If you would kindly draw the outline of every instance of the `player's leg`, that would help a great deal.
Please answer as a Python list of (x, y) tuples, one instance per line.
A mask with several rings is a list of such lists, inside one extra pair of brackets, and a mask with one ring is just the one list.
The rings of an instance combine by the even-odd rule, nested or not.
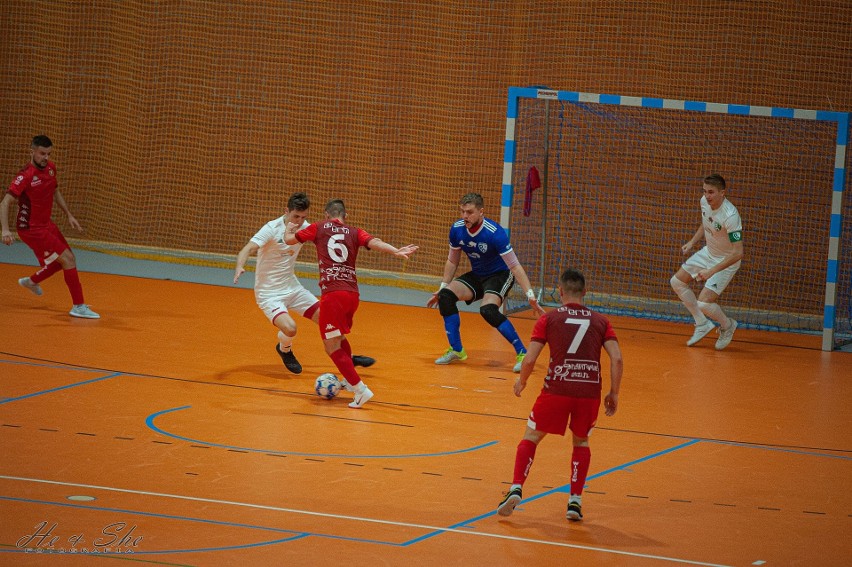
[(707, 263), (702, 254), (703, 250), (692, 256), (687, 260), (670, 280), (671, 286), (694, 319), (695, 327), (692, 337), (687, 342), (687, 346), (691, 346), (697, 343), (713, 329), (713, 325), (704, 314), (698, 304), (698, 300), (690, 285), (694, 277), (700, 270), (705, 268)]
[(514, 283), (514, 277), (509, 270), (491, 276), (483, 282), (484, 294), (481, 305), (480, 314), (490, 325), (497, 329), (500, 333), (514, 348), (516, 355), (516, 362), (512, 371), (519, 373), (521, 364), (526, 354), (526, 349), (511, 321), (501, 312), (501, 307), (506, 296)]
[(465, 360), (467, 355), (463, 347), (460, 332), (460, 317), (457, 302), (461, 300), (469, 304), (476, 299), (476, 289), (479, 284), (478, 278), (469, 272), (452, 281), (449, 285), (438, 292), (438, 309), (443, 318), (445, 330), (449, 344), (449, 348), (442, 356), (435, 360), (436, 364), (448, 364), (457, 360)]
[(62, 234), (55, 225), (50, 225), (41, 235), (43, 249), (46, 253), (46, 260), (52, 260), (61, 267), (66, 285), (72, 298), (72, 307), (69, 313), (73, 317), (92, 319), (97, 319), (101, 316), (93, 311), (85, 302), (83, 291), (76, 265), (76, 257)]
[(715, 274), (708, 279), (698, 298), (698, 304), (704, 314), (711, 319), (719, 323), (719, 337), (715, 345), (716, 350), (721, 350), (728, 346), (738, 325), (737, 321), (727, 316), (718, 303), (719, 297), (732, 279), (738, 268), (729, 268)]
[(517, 447), (513, 471), (513, 480), (508, 492), (498, 506), (498, 514), (502, 516), (509, 516), (522, 498), (522, 488), (532, 467), (538, 444), (549, 433), (564, 435), (567, 429), (569, 413), (567, 409), (568, 398), (547, 393), (541, 393), (536, 400), (529, 416), (524, 436)]
[(294, 374), (300, 374), (302, 371), (302, 367), (292, 350), (293, 341), (297, 332), (297, 327), (295, 322), (287, 310), (284, 308), (273, 317), (272, 322), (279, 330), (277, 335), (278, 343), (276, 346), (276, 351), (281, 358), (283, 363), (288, 370)]
[(348, 353), (344, 343), (348, 346), (345, 335), (349, 333), (352, 326), (354, 313), (357, 309), (359, 301), (358, 293), (339, 291), (322, 294), (319, 321), (320, 332), (326, 352), (344, 378), (344, 387), (348, 390), (354, 392), (354, 400), (348, 405), (353, 408), (360, 408), (370, 400), (374, 394), (361, 379), (356, 370), (351, 355), (351, 349)]
[(571, 398), (571, 419), (570, 428), (572, 432), (572, 468), (570, 494), (566, 514), (567, 519), (577, 521), (582, 519), (582, 494), (590, 466), (591, 454), (589, 443), (589, 436), (597, 421), (600, 405), (600, 398)]
[(33, 252), (41, 267), (30, 276), (18, 280), (19, 285), (28, 289), (35, 295), (42, 295), (43, 291), (39, 284), (62, 269), (62, 265), (55, 261), (57, 256), (45, 249), (46, 243), (44, 240), (44, 231), (37, 231), (33, 232), (23, 230), (18, 233), (20, 238)]
[[(300, 298), (313, 298), (313, 302), (303, 311), (305, 312), (300, 311), (302, 301), (294, 303), (291, 310), (296, 312), (308, 319), (319, 325), (319, 311), (320, 303), (318, 299), (306, 289), (298, 291)], [(375, 363), (375, 359), (371, 357), (363, 355), (351, 355), (352, 360), (354, 366), (369, 367)], [(348, 348), (348, 352), (351, 354), (351, 348), (344, 336), (344, 342), (343, 347)], [(305, 303), (309, 300), (304, 299)]]

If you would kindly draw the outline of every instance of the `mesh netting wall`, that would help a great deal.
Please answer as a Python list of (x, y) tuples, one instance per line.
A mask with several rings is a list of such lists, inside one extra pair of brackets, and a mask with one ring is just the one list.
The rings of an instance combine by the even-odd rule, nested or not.
[[(27, 141), (37, 132), (52, 136), (62, 191), (87, 233), (78, 235), (56, 216), (67, 236), (114, 244), (120, 250), (147, 247), (233, 255), (262, 223), (280, 214), (289, 193), (305, 189), (318, 206), (333, 197), (345, 198), (353, 221), (393, 244), (418, 243), (422, 250), (405, 264), (383, 254), (364, 254), (360, 266), (438, 279), (446, 254), (446, 236), (460, 195), (474, 189), (486, 196), (486, 214), (496, 217), (500, 199), (506, 89), (510, 85), (542, 84), (569, 90), (789, 107), (852, 110), (852, 7), (847, 0), (792, 0), (761, 2), (605, 1), (425, 2), (397, 0), (211, 2), (207, 0), (52, 1), (6, 0), (0, 3), (0, 95), (0, 176), (9, 181), (28, 158)], [(313, 248), (305, 247), (303, 260), (313, 261)]]
[[(545, 300), (560, 301), (556, 287), (559, 270), (570, 266), (581, 269), (590, 281), (589, 303), (607, 311), (671, 320), (689, 320), (688, 314), (671, 289), (668, 281), (685, 259), (679, 248), (693, 236), (701, 223), (699, 203), (703, 176), (720, 172), (728, 181), (727, 197), (737, 206), (743, 218), (745, 261), (723, 296), (725, 310), (750, 327), (822, 332), (837, 126), (834, 122), (530, 99), (520, 99), (516, 124), (517, 150), (513, 182), (516, 189), (511, 221), (513, 243), (535, 285), (545, 287)], [(533, 207), (528, 217), (522, 214), (527, 173), (532, 165), (547, 173), (546, 186), (533, 193)], [(545, 135), (550, 147), (545, 164)]]

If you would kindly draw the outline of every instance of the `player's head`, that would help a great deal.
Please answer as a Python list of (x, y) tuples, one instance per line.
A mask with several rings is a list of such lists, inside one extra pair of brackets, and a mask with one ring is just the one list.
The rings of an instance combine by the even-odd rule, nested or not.
[(39, 168), (43, 168), (47, 166), (48, 161), (53, 145), (51, 140), (45, 135), (38, 135), (32, 138), (31, 146), (32, 164)]
[(335, 199), (328, 202), (325, 208), (325, 213), (328, 219), (332, 219), (336, 218), (341, 220), (345, 219), (347, 213), (345, 207), (344, 202), (340, 199)]
[(480, 194), (471, 192), (463, 196), (460, 201), (460, 207), (462, 218), (468, 228), (475, 227), (481, 223), (483, 215), (482, 211), (484, 204), (484, 200)]
[(706, 199), (711, 208), (716, 209), (721, 204), (725, 197), (726, 189), (726, 180), (720, 175), (715, 173), (705, 177), (703, 181), (703, 192)]
[(306, 194), (302, 192), (298, 192), (291, 195), (288, 200), (287, 207), (285, 211), (285, 221), (301, 225), (307, 217), (307, 214), (310, 207), (310, 202)]
[(580, 271), (572, 268), (568, 268), (560, 275), (560, 295), (564, 298), (568, 297), (573, 298), (582, 297), (585, 293), (585, 277)]

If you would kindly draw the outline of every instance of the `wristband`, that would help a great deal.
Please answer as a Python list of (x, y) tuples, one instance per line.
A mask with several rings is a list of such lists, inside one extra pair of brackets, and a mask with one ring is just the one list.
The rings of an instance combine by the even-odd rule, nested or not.
[(439, 291), (447, 287), (448, 285), (448, 284), (442, 281), (440, 284), (439, 288), (438, 292)]
[(532, 288), (526, 291), (526, 297), (529, 299), (527, 300), (531, 300), (535, 299), (535, 294), (533, 289)]

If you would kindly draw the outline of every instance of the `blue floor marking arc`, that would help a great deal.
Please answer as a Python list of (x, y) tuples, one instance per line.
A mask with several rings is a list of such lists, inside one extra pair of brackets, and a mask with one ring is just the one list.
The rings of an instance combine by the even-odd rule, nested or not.
[[(615, 467), (608, 469), (587, 477), (587, 481), (593, 480), (617, 471), (623, 470), (635, 465), (664, 455), (693, 445), (700, 442), (700, 440), (694, 439), (667, 449), (660, 451)], [(570, 484), (552, 489), (522, 500), (518, 504), (528, 503), (553, 494), (565, 492), (566, 490), (570, 491)], [(448, 526), (452, 529), (458, 529), (486, 518), (496, 515), (496, 509), (491, 511), (467, 520)], [(441, 534), (441, 531), (436, 531), (405, 542), (403, 545), (409, 545)]]
[(315, 457), (339, 458), (382, 459), (390, 459), (428, 457), (440, 457), (471, 452), (495, 445), (498, 441), (491, 441), (475, 446), (456, 450), (433, 453), (386, 455), (329, 454), (287, 451), (269, 450), (207, 442), (178, 435), (168, 432), (155, 425), (154, 421), (162, 415), (192, 408), (188, 405), (159, 411), (149, 415), (144, 422), (152, 430), (163, 435), (176, 439), (196, 444), (200, 444), (214, 447), (270, 454)]
[(55, 392), (83, 385), (85, 385), (101, 381), (123, 375), (124, 373), (120, 372), (117, 372), (104, 376), (80, 382), (66, 385), (42, 391), (11, 398), (0, 400), (0, 405), (7, 403), (21, 400)]

